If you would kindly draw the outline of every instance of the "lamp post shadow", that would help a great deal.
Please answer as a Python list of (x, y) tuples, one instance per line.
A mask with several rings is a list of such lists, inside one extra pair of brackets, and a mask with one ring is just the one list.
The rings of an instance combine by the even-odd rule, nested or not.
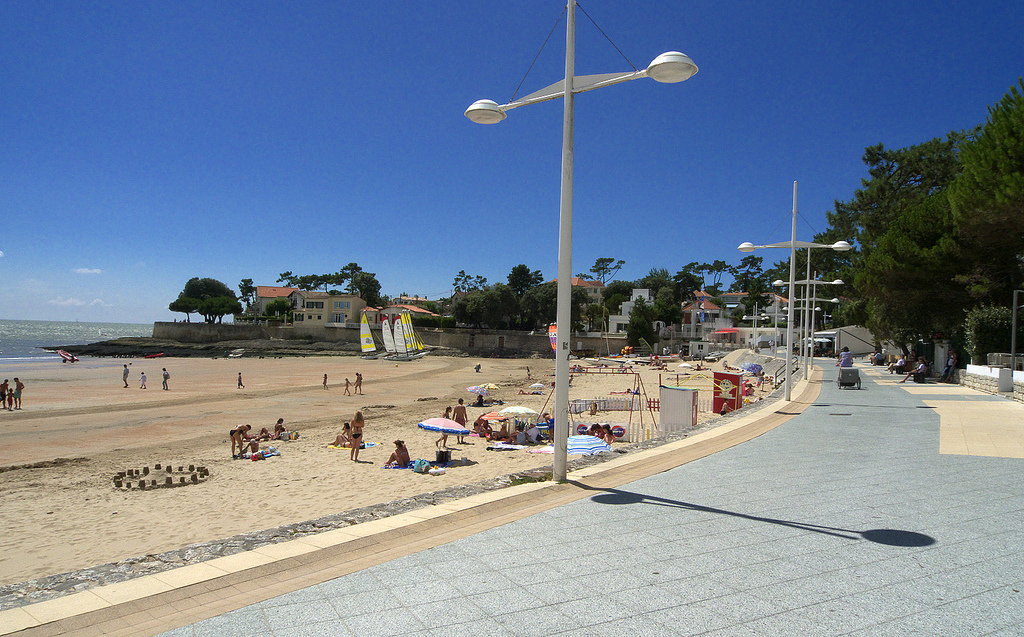
[(901, 547), (922, 547), (936, 544), (936, 539), (926, 534), (896, 529), (873, 529), (861, 531), (751, 515), (708, 506), (674, 500), (612, 488), (597, 488), (575, 481), (569, 482), (585, 490), (602, 492), (589, 498), (600, 504), (614, 505), (647, 504), (671, 507), (740, 518), (752, 521), (798, 529), (849, 540), (865, 540), (878, 544)]

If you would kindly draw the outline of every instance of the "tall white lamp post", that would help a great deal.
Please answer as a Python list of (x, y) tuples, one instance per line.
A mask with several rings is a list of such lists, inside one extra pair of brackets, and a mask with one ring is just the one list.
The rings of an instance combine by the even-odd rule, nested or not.
[[(790, 242), (759, 245), (746, 242), (739, 245), (738, 249), (743, 252), (752, 252), (757, 249), (768, 248), (790, 248), (790, 268), (789, 287), (790, 301), (787, 317), (787, 333), (786, 342), (789, 349), (792, 341), (792, 328), (794, 313), (795, 258), (796, 248), (830, 248), (836, 251), (849, 251), (852, 247), (847, 241), (839, 241), (833, 244), (821, 244), (796, 240), (797, 194), (797, 181), (793, 182), (792, 236)], [(785, 372), (785, 397), (787, 401), (791, 400), (791, 392), (792, 354), (787, 348)]]
[(494, 124), (506, 119), (506, 110), (559, 98), (564, 98), (562, 159), (556, 315), (557, 329), (555, 355), (556, 364), (553, 479), (560, 482), (566, 479), (568, 425), (568, 388), (571, 321), (573, 152), (574, 94), (631, 80), (649, 77), (661, 83), (675, 83), (684, 81), (696, 73), (699, 69), (687, 55), (672, 50), (657, 56), (646, 69), (632, 72), (602, 74), (576, 77), (574, 73), (575, 41), (575, 0), (567, 0), (567, 14), (565, 69), (564, 79), (533, 93), (503, 105), (487, 99), (475, 101), (464, 113), (474, 123)]

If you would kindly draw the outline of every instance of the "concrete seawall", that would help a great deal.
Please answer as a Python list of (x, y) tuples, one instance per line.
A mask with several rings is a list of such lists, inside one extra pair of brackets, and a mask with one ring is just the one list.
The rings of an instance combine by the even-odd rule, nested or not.
[[(359, 328), (268, 325), (188, 323), (184, 322), (156, 322), (152, 337), (186, 343), (212, 343), (224, 341), (263, 340), (272, 339), (338, 343), (359, 343)], [(534, 333), (500, 330), (480, 330), (468, 328), (434, 329), (417, 328), (417, 333), (426, 345), (453, 349), (471, 356), (531, 356), (554, 357), (547, 333)], [(572, 336), (571, 343), (573, 350), (592, 350), (599, 353), (617, 353), (627, 343), (623, 336), (610, 336), (606, 338), (585, 336)], [(374, 336), (379, 340), (379, 330), (374, 330)]]

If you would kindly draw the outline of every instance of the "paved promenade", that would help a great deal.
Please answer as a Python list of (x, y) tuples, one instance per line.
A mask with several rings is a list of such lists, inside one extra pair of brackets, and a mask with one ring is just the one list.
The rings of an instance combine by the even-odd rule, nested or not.
[[(753, 422), (723, 427), (717, 438), (670, 445), (642, 460), (586, 469), (567, 485), (526, 485), (498, 499), (391, 530), (387, 542), (350, 537), (334, 551), (296, 552), (287, 568), (246, 570), (226, 588), (198, 590), (159, 609), (93, 616), (96, 621), (64, 622), (63, 628), (89, 634), (157, 634), (176, 636), (234, 635), (289, 637), (320, 635), (560, 635), (576, 637), (614, 635), (802, 635), (910, 636), (917, 635), (1024, 635), (1024, 449), (1019, 442), (1024, 423), (1024, 405), (951, 385), (897, 385), (897, 377), (862, 366), (863, 390), (836, 388), (834, 367), (826, 367), (821, 381), (812, 380), (801, 399), (777, 407)], [(52, 634), (45, 624), (25, 630), (25, 635)], [(181, 617), (207, 617), (182, 627)], [(423, 537), (433, 524), (438, 538)]]

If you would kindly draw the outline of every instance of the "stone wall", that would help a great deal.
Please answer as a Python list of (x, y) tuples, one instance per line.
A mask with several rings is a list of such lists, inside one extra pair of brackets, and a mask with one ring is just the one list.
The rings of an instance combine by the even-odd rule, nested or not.
[[(174, 322), (154, 323), (154, 337), (186, 343), (207, 343), (223, 341), (274, 339), (289, 339), (322, 342), (359, 343), (359, 328), (312, 326), (295, 326), (236, 324), (217, 324)], [(538, 331), (533, 333), (501, 330), (447, 329), (433, 329), (417, 328), (417, 333), (426, 345), (453, 349), (476, 357), (501, 356), (529, 356), (554, 357), (547, 333)], [(625, 337), (574, 336), (569, 340), (573, 350), (592, 350), (600, 355), (617, 354), (626, 343)], [(380, 339), (380, 330), (374, 330), (375, 339)]]
[(187, 343), (209, 343), (222, 341), (271, 339), (267, 326), (244, 324), (209, 324), (202, 322), (155, 322), (153, 332), (153, 338), (172, 340)]
[[(960, 384), (972, 389), (988, 393), (1006, 395), (1007, 391), (1000, 391), (1000, 381), (998, 373), (999, 368), (990, 368), (983, 366), (972, 366), (966, 369), (959, 369), (955, 370), (954, 380)], [(1018, 372), (1011, 375), (1011, 383), (1012, 392), (1009, 396), (1015, 401), (1024, 403), (1024, 374)]]

